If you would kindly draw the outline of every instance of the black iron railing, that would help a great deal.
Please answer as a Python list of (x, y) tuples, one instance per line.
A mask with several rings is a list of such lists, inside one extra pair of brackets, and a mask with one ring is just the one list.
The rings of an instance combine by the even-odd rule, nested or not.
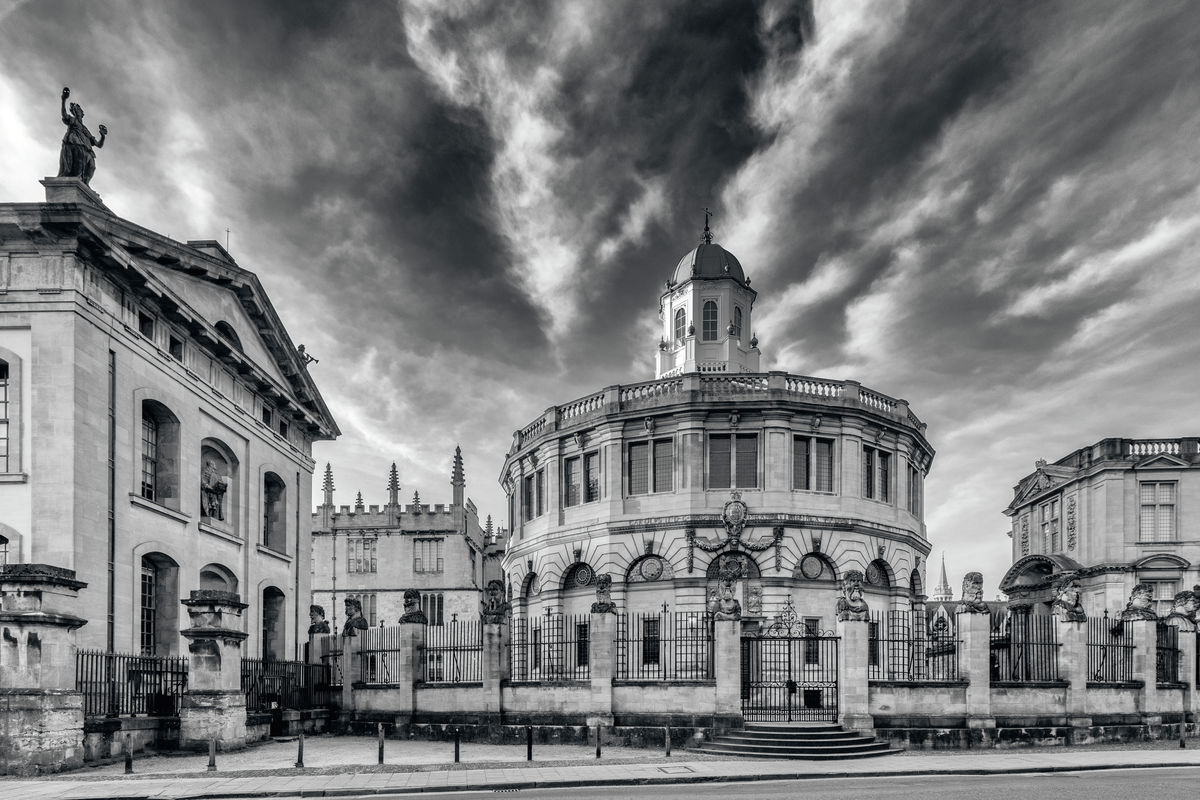
[(1060, 681), (1059, 658), (1059, 644), (1057, 640), (1055, 619), (1050, 616), (1033, 614), (1016, 611), (1006, 617), (1000, 627), (990, 632), (990, 669), (992, 681), (1027, 682)]
[(875, 680), (925, 682), (953, 682), (958, 680), (957, 652), (959, 643), (947, 632), (943, 635), (930, 635), (925, 615), (898, 611), (872, 612), (868, 630), (868, 679)]
[(1156, 625), (1156, 682), (1161, 683), (1178, 683), (1180, 679), (1180, 671), (1179, 629), (1168, 622), (1159, 619)]
[(482, 625), (480, 621), (452, 621), (448, 624), (437, 626), (426, 626), (425, 631), (424, 656), (424, 681), (431, 683), (452, 683), (479, 682), (483, 680), (483, 658)]
[(76, 654), (77, 669), (76, 688), (83, 696), (84, 713), (86, 717), (149, 716), (177, 716), (179, 698), (187, 686), (188, 662), (186, 658), (149, 656), (79, 650)]
[(619, 679), (640, 680), (708, 680), (713, 678), (713, 622), (711, 616), (703, 612), (676, 612), (672, 613), (628, 613), (618, 615), (617, 621), (615, 678)]
[(277, 708), (302, 709), (327, 707), (330, 702), (330, 668), (324, 664), (308, 664), (297, 661), (265, 660), (254, 658), (243, 658), (241, 665), (241, 688), (246, 697), (246, 709), (252, 711), (267, 711)]
[(509, 646), (510, 680), (517, 681), (585, 680), (590, 678), (591, 646), (590, 615), (577, 615), (551, 614), (513, 621)]
[(1088, 628), (1087, 648), (1088, 652), (1088, 678), (1089, 682), (1110, 683), (1121, 683), (1133, 680), (1133, 662), (1134, 646), (1131, 622), (1110, 618), (1107, 609), (1101, 617), (1090, 617), (1087, 622)]
[(314, 644), (320, 662), (329, 669), (329, 679), (331, 690), (340, 690), (343, 685), (345, 671), (344, 652), (342, 642), (336, 634), (320, 634), (315, 637)]

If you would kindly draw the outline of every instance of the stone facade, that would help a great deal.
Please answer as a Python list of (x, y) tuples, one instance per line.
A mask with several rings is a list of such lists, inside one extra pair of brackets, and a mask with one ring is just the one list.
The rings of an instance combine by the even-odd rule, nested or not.
[(341, 601), (348, 595), (359, 598), (369, 625), (396, 623), (405, 612), (403, 598), (405, 589), (419, 589), (425, 614), (434, 625), (476, 618), (480, 611), (483, 589), (489, 581), (501, 578), (500, 560), (507, 539), (505, 529), (494, 530), (490, 517), (482, 528), (475, 503), (465, 495), (465, 477), (461, 452), (456, 450), (451, 471), (451, 504), (423, 504), (415, 493), (413, 503), (401, 504), (399, 480), (394, 463), (389, 478), (389, 502), (382, 506), (362, 504), (360, 492), (355, 506), (334, 506), (332, 469), (327, 465), (323, 486), (324, 501), (312, 516), (312, 602), (323, 607), (332, 626), (342, 627)]
[(82, 648), (168, 655), (182, 655), (180, 599), (198, 587), (232, 589), (248, 598), (251, 608), (243, 620), (249, 654), (295, 658), (307, 624), (310, 570), (308, 541), (313, 441), (334, 438), (339, 431), (261, 284), (215, 241), (178, 242), (116, 216), (78, 179), (46, 179), (47, 204), (0, 204), (0, 383), (7, 395), (4, 420), (10, 448), (0, 463), (0, 547), (9, 562), (39, 562), (72, 569), (84, 583), (77, 612), (91, 622), (79, 633)]
[(1200, 584), (1200, 541), (1190, 534), (1200, 513), (1200, 437), (1157, 440), (1105, 439), (1050, 463), (1042, 461), (1014, 487), (1014, 498), (1004, 513), (1011, 518), (1012, 564), (999, 585), (1014, 604), (1032, 604), (1047, 612), (1055, 599), (1055, 587), (1065, 576), (1077, 576), (1082, 594), (1080, 604), (1089, 616), (1122, 607), (1136, 584), (1148, 583), (1155, 592), (1155, 611), (1163, 616), (1171, 609), (1173, 597)]
[(510, 541), (503, 563), (507, 590), (518, 618), (553, 612), (587, 614), (598, 575), (612, 576), (612, 600), (621, 611), (705, 611), (716, 601), (720, 570), (731, 569), (734, 594), (743, 618), (752, 624), (774, 615), (790, 596), (800, 617), (829, 630), (841, 578), (851, 569), (864, 573), (863, 591), (871, 610), (908, 609), (923, 596), (921, 575), (929, 549), (924, 520), (922, 487), (934, 455), (923, 424), (904, 401), (891, 398), (853, 382), (759, 371), (759, 346), (750, 326), (756, 296), (739, 262), (706, 233), (704, 242), (677, 264), (659, 301), (663, 328), (655, 381), (610, 387), (550, 409), (516, 432), (498, 479), (507, 493)]

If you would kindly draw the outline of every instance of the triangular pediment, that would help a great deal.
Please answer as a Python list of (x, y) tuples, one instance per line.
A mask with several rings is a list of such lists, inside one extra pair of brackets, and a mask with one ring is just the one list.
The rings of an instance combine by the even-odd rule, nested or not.
[(1186, 468), (1190, 465), (1178, 457), (1170, 454), (1160, 453), (1145, 458), (1139, 461), (1134, 464), (1134, 469), (1142, 469), (1165, 468), (1173, 469), (1182, 468)]
[(268, 348), (256, 323), (249, 317), (236, 293), (228, 287), (211, 281), (202, 276), (192, 276), (154, 263), (145, 263), (146, 268), (161, 280), (195, 312), (215, 327), (220, 321), (229, 324), (236, 335), (243, 354), (285, 387), (288, 382), (278, 361)]
[(1020, 482), (1014, 489), (1014, 498), (1009, 506), (1009, 510), (1014, 510), (1046, 492), (1064, 484), (1076, 476), (1076, 470), (1072, 468), (1047, 464), (1040, 462), (1035, 472)]

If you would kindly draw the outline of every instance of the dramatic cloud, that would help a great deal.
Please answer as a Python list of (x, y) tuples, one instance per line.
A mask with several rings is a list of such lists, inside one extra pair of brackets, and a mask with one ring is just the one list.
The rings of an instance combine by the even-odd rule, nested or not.
[(413, 2), (402, 3), (0, 3), (0, 200), (36, 200), (57, 159), (59, 89), (68, 84), (92, 121), (111, 128), (94, 185), (119, 214), (179, 239), (229, 237), (235, 257), (262, 278), (295, 338), (322, 359), (312, 370), (347, 435), (316, 453), (334, 463), (340, 502), (381, 502), (388, 463), (398, 460), (405, 489), (435, 502), (447, 499), (450, 453), (463, 444), (471, 493), (486, 513), (504, 513), (495, 477), (512, 432), (546, 408), (608, 384), (650, 379), (658, 294), (671, 267), (698, 239), (703, 207), (714, 209), (717, 237), (741, 258), (759, 291), (757, 329), (769, 368), (852, 379), (911, 402), (939, 452), (927, 491), (929, 534), (953, 574), (983, 567), (993, 587), (1009, 551), (1001, 509), (1037, 457), (1052, 459), (1106, 436), (1188, 436), (1196, 395), (1200, 147), (1200, 30), (1187, 3), (740, 2)]

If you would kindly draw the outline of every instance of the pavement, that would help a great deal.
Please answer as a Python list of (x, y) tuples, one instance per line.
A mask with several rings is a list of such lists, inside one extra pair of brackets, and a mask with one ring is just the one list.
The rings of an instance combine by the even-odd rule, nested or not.
[(1119, 745), (1084, 749), (1063, 747), (1012, 750), (911, 752), (873, 758), (830, 761), (723, 759), (677, 749), (670, 758), (658, 750), (606, 746), (599, 761), (591, 747), (560, 745), (535, 745), (535, 762), (525, 762), (525, 746), (462, 743), (461, 763), (453, 763), (453, 743), (387, 741), (384, 766), (377, 765), (377, 743), (373, 737), (306, 737), (304, 769), (294, 768), (296, 742), (276, 741), (235, 753), (217, 754), (217, 772), (206, 772), (207, 755), (163, 755), (135, 758), (135, 775), (125, 776), (123, 762), (37, 779), (0, 778), (0, 800), (170, 798), (335, 797), (353, 795), (388, 795), (469, 790), (497, 791), (536, 788), (637, 785), (871, 776), (1013, 774), (1166, 767), (1200, 767), (1200, 746), (1193, 740), (1185, 750), (1164, 742), (1129, 750)]

